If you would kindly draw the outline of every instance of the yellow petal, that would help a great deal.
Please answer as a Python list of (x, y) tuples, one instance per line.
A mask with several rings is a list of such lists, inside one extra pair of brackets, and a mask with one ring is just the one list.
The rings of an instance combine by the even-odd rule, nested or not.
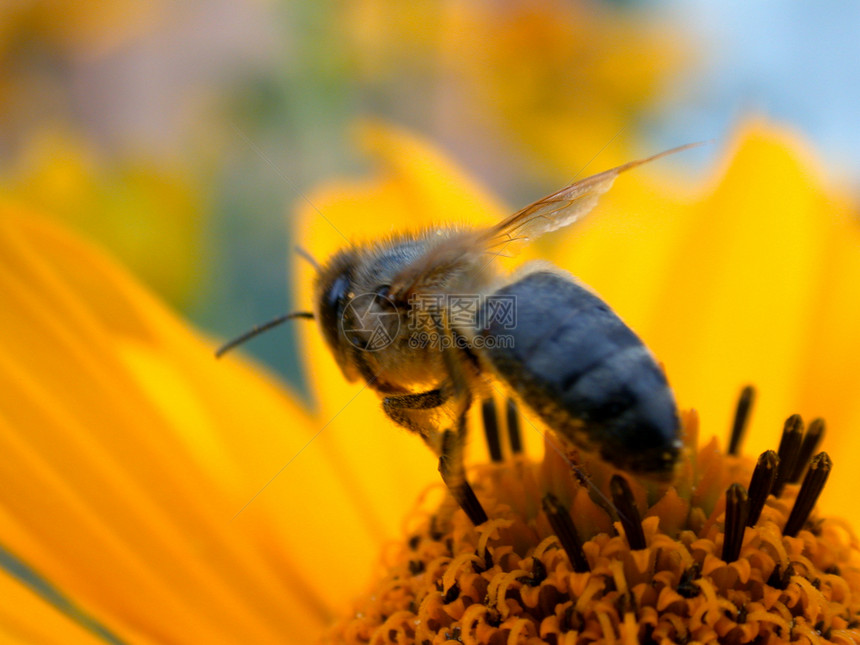
[(0, 448), (6, 457), (0, 466), (0, 533), (3, 545), (120, 637), (138, 630), (157, 642), (180, 641), (192, 632), (202, 642), (303, 642), (318, 631), (332, 611), (352, 597), (368, 575), (376, 545), (339, 472), (311, 440), (320, 427), (266, 378), (234, 358), (216, 363), (211, 345), (196, 338), (113, 263), (43, 220), (8, 212), (0, 214), (0, 288), (4, 294), (4, 314), (0, 319)]
[[(32, 571), (18, 563), (11, 554), (0, 551), (1, 566), (0, 571), (0, 597), (4, 598), (0, 606), (0, 643), (26, 643), (98, 645), (120, 642), (114, 634), (84, 614), (64, 597), (48, 586)], [(23, 585), (22, 578), (26, 581)]]

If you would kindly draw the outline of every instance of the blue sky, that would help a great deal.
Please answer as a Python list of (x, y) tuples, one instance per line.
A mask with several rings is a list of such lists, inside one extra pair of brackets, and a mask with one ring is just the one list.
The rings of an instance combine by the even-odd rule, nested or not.
[(860, 3), (832, 0), (809, 3), (727, 0), (721, 1), (689, 0), (662, 3), (660, 10), (699, 49), (698, 60), (677, 79), (655, 118), (656, 137), (668, 145), (685, 137), (690, 140), (724, 136), (738, 119), (749, 113), (759, 113), (794, 126), (811, 139), (833, 173), (856, 184), (860, 174)]

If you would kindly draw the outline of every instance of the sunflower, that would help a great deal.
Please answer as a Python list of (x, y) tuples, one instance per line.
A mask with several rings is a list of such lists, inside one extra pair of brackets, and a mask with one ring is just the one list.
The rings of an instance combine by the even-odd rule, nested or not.
[[(849, 330), (856, 328), (857, 234), (844, 203), (826, 195), (802, 151), (780, 132), (757, 123), (743, 132), (722, 176), (697, 194), (656, 188), (646, 172), (621, 180), (603, 211), (601, 225), (626, 203), (630, 236), (605, 240), (596, 222), (581, 231), (575, 254), (564, 238), (550, 252), (558, 262), (590, 280), (606, 253), (636, 264), (641, 281), (626, 300), (613, 290), (612, 281), (629, 289), (633, 280), (612, 261), (600, 290), (664, 360), (682, 407), (697, 406), (702, 429), (694, 412), (684, 414), (690, 458), (674, 488), (663, 494), (635, 481), (620, 483), (589, 465), (596, 486), (605, 486), (627, 520), (639, 509), (644, 551), (631, 523), (617, 525), (551, 450), (538, 460), (543, 440), (526, 417), (520, 427), (525, 450), (493, 464), (476, 448), (468, 475), (491, 520), (476, 528), (436, 483), (433, 460), (418, 440), (391, 426), (370, 391), (346, 385), (312, 329), (302, 330), (308, 379), (317, 398), (312, 411), (239, 356), (215, 364), (212, 343), (189, 330), (108, 257), (37, 215), (7, 208), (0, 219), (0, 283), (5, 297), (0, 326), (0, 439), (3, 450), (0, 505), (1, 633), (7, 642), (304, 642), (321, 638), (351, 642), (412, 642), (419, 628), (437, 628), (430, 642), (567, 642), (574, 631), (581, 642), (724, 637), (744, 643), (759, 626), (772, 643), (788, 638), (856, 643), (860, 574), (857, 542), (850, 529), (851, 452), (856, 405), (847, 394), (859, 347)], [(300, 213), (300, 235), (309, 253), (322, 258), (347, 238), (443, 220), (479, 223), (500, 218), (505, 210), (436, 150), (404, 132), (376, 127), (365, 135), (382, 164), (380, 173), (367, 181), (335, 184), (310, 197), (319, 210)], [(761, 538), (774, 525), (782, 530), (803, 487), (790, 483), (768, 500), (756, 528), (744, 531), (737, 508), (749, 508), (736, 484), (752, 490), (752, 462), (722, 455), (712, 435), (729, 425), (730, 393), (749, 379), (761, 393), (746, 448), (772, 444), (781, 424), (770, 424), (771, 407), (827, 418), (826, 456), (815, 457), (807, 472), (832, 471), (819, 509), (801, 520), (795, 536)], [(694, 313), (691, 324), (734, 321), (730, 339), (757, 338), (741, 347), (691, 349), (692, 339), (714, 330), (683, 327), (681, 302)], [(776, 294), (754, 308), (758, 275), (776, 262), (805, 318), (794, 321), (781, 284), (764, 285)], [(706, 270), (700, 281), (672, 263), (684, 250), (699, 258)], [(730, 284), (708, 262), (714, 255), (745, 278)], [(778, 232), (752, 220), (751, 213), (770, 218), (768, 208), (781, 208)], [(773, 304), (785, 327), (774, 330), (762, 318)], [(763, 354), (732, 363), (732, 351), (757, 347)], [(660, 224), (636, 236), (637, 221), (652, 214)], [(574, 508), (576, 541), (562, 523)], [(749, 374), (737, 368), (765, 361), (768, 367)], [(723, 244), (709, 256), (701, 236)], [(762, 594), (742, 603), (747, 582)], [(309, 303), (306, 274), (296, 290)], [(379, 546), (399, 537), (381, 562)], [(378, 586), (353, 605), (370, 579)], [(652, 308), (641, 291), (664, 297)], [(824, 514), (840, 508), (846, 522)]]

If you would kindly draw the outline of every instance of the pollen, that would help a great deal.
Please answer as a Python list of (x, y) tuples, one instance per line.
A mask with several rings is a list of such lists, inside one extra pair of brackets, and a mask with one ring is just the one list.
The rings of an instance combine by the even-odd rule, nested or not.
[(517, 452), (504, 460), (494, 446), (492, 463), (468, 469), (468, 480), (487, 520), (476, 523), (474, 513), (462, 508), (462, 495), (442, 495), (438, 505), (416, 510), (408, 523), (407, 539), (386, 551), (376, 585), (324, 635), (323, 643), (512, 645), (516, 644), (649, 643), (860, 643), (860, 544), (845, 522), (816, 515), (815, 504), (833, 465), (826, 452), (813, 455), (824, 432), (824, 421), (814, 420), (807, 430), (797, 414), (787, 419), (778, 451), (767, 451), (754, 460), (738, 455), (752, 394), (744, 392), (726, 452), (713, 440), (698, 447), (698, 420), (694, 412), (684, 414), (685, 453), (671, 486), (641, 481), (598, 462), (584, 461), (548, 442), (544, 458), (537, 462)]

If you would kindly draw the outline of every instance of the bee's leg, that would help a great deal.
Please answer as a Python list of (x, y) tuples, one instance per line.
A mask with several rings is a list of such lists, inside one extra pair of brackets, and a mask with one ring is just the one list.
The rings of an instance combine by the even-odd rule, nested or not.
[(482, 401), (482, 418), (486, 442), (491, 461), (498, 463), (503, 461), (501, 438), (499, 431), (499, 421), (496, 409), (496, 403), (494, 397), (488, 397)]
[(419, 435), (437, 456), (442, 454), (442, 447), (439, 435), (437, 431), (438, 425), (434, 420), (435, 411), (445, 403), (448, 398), (447, 389), (438, 388), (426, 392), (394, 395), (386, 396), (383, 400), (383, 409), (387, 416), (400, 425)]
[(435, 454), (439, 456), (439, 470), (444, 482), (458, 503), (476, 527), (487, 520), (487, 515), (464, 476), (462, 449), (466, 433), (465, 427), (468, 402), (456, 419), (457, 429), (437, 432), (438, 424), (432, 422), (432, 415), (435, 410), (445, 404), (453, 395), (455, 390), (447, 383), (440, 388), (422, 393), (393, 395), (383, 398), (383, 408), (386, 414), (398, 424), (420, 435)]
[[(486, 522), (488, 518), (486, 513), (465, 477), (462, 462), (462, 439), (463, 433), (447, 430), (442, 433), (442, 454), (439, 459), (439, 471), (444, 482), (455, 499), (474, 525), (478, 526)], [(452, 472), (451, 467), (452, 461), (457, 469)]]
[(468, 517), (477, 526), (487, 521), (487, 516), (465, 476), (463, 453), (467, 436), (467, 415), (473, 399), (464, 367), (467, 363), (462, 346), (457, 343), (456, 333), (442, 320), (436, 320), (436, 329), (441, 337), (446, 337), (448, 342), (442, 344), (443, 357), (449, 379), (442, 386), (451, 402), (451, 407), (454, 420), (454, 428), (445, 430), (442, 434), (439, 470), (444, 482)]

